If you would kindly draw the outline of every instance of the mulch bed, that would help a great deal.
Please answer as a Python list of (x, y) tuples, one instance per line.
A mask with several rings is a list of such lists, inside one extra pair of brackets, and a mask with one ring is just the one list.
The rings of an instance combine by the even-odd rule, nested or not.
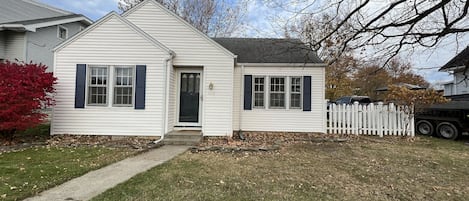
[(281, 149), (282, 145), (308, 142), (316, 143), (333, 142), (342, 143), (359, 138), (357, 136), (351, 135), (336, 135), (317, 133), (302, 133), (280, 132), (243, 132), (241, 136), (236, 132), (233, 137), (204, 137), (203, 141), (197, 146), (190, 149), (194, 153), (206, 151), (229, 152), (242, 152), (249, 151), (253, 152), (274, 151)]
[(40, 136), (20, 136), (9, 142), (5, 141), (1, 141), (0, 148), (0, 153), (5, 152), (17, 151), (32, 147), (48, 146), (57, 147), (67, 147), (90, 146), (100, 146), (116, 148), (129, 148), (136, 149), (142, 151), (158, 147), (163, 145), (160, 143), (155, 145), (154, 141), (159, 139), (159, 137), (150, 137), (106, 136), (80, 135), (58, 135), (54, 136), (46, 136), (48, 137)]
[(47, 141), (47, 144), (51, 146), (71, 147), (84, 146), (101, 146), (119, 148), (147, 149), (154, 148), (155, 144), (154, 142), (160, 138), (158, 137), (145, 137), (123, 136), (106, 136), (84, 135), (56, 135)]

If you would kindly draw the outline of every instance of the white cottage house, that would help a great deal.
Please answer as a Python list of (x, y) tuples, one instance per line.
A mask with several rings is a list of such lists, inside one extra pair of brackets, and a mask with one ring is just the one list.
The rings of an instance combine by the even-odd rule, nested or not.
[(56, 99), (51, 129), (52, 134), (148, 136), (162, 136), (176, 130), (200, 130), (204, 136), (230, 136), (237, 131), (325, 132), (325, 106), (324, 102), (325, 64), (311, 51), (298, 40), (286, 39), (210, 38), (164, 7), (153, 0), (146, 0), (121, 15), (114, 12), (107, 15), (80, 33), (55, 48), (55, 75), (58, 79)]
[(465, 101), (469, 100), (469, 77), (468, 79), (469, 72), (468, 68), (469, 60), (469, 47), (466, 47), (465, 49), (449, 61), (443, 66), (438, 70), (441, 72), (448, 72), (453, 76), (453, 80), (444, 84), (444, 96), (451, 99), (456, 101), (461, 100)]

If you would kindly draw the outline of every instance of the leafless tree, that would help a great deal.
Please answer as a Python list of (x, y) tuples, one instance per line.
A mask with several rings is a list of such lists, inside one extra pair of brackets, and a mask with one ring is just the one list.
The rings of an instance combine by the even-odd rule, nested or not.
[[(380, 58), (386, 64), (394, 57), (404, 51), (412, 51), (417, 48), (428, 48), (437, 47), (442, 41), (451, 37), (458, 38), (459, 34), (469, 32), (469, 22), (468, 17), (469, 1), (463, 0), (331, 0), (327, 1), (321, 0), (292, 0), (287, 3), (279, 0), (269, 4), (293, 14), (292, 19), (300, 19), (302, 25), (301, 34), (306, 36), (311, 47), (316, 50), (326, 47), (331, 40), (336, 41), (338, 57), (347, 52), (352, 50), (373, 55)], [(316, 33), (318, 29), (323, 29), (328, 26), (327, 32), (318, 37)], [(292, 2), (295, 2), (296, 7), (292, 8)], [(296, 22), (298, 20), (290, 20)]]
[[(243, 26), (245, 19), (245, 15), (247, 7), (247, 0), (172, 0), (155, 0), (174, 12), (201, 31), (213, 37), (228, 37), (235, 33), (239, 28)], [(133, 7), (144, 0), (119, 0), (118, 5), (120, 10), (125, 11)]]

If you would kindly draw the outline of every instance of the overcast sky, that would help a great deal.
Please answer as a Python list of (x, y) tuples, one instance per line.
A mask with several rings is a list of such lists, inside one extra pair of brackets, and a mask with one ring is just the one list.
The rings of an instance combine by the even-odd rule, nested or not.
[[(413, 63), (416, 72), (424, 76), (427, 81), (434, 83), (450, 81), (451, 77), (446, 73), (441, 73), (437, 72), (439, 68), (447, 62), (459, 52), (463, 50), (469, 43), (469, 36), (463, 40), (459, 40), (457, 44), (455, 39), (448, 39), (445, 44), (436, 49), (430, 50), (418, 50), (411, 55), (404, 55)], [(248, 7), (247, 22), (247, 26), (246, 30), (240, 31), (240, 36), (245, 37), (260, 37), (269, 38), (282, 37), (282, 31), (274, 24), (270, 22), (278, 20), (270, 17), (273, 16), (272, 12), (276, 12), (276, 16), (288, 15), (288, 13), (280, 13), (269, 8), (260, 1), (258, 0), (253, 0)], [(119, 11), (117, 7), (117, 3), (119, 0), (62, 0), (38, 0), (44, 3), (66, 10), (86, 16), (93, 20), (97, 20), (111, 11)]]

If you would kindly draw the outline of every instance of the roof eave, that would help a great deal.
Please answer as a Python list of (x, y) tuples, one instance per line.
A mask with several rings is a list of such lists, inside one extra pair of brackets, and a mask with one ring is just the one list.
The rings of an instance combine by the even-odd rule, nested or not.
[(240, 66), (262, 67), (324, 67), (328, 66), (324, 63), (244, 63), (240, 62), (236, 64), (238, 65), (236, 66)]
[(452, 66), (454, 67), (441, 68), (437, 71), (441, 72), (446, 72), (460, 70), (465, 68), (467, 66)]
[(30, 31), (34, 31), (36, 30), (31, 30), (24, 26), (25, 25), (19, 24), (0, 24), (0, 31), (7, 30), (15, 31), (19, 32)]
[(25, 25), (26, 29), (34, 32), (37, 30), (35, 29), (46, 27), (69, 23), (81, 21), (88, 25), (92, 25), (92, 21), (86, 17), (84, 16), (79, 16), (77, 17), (70, 18), (64, 19), (56, 20), (44, 22), (33, 24)]

